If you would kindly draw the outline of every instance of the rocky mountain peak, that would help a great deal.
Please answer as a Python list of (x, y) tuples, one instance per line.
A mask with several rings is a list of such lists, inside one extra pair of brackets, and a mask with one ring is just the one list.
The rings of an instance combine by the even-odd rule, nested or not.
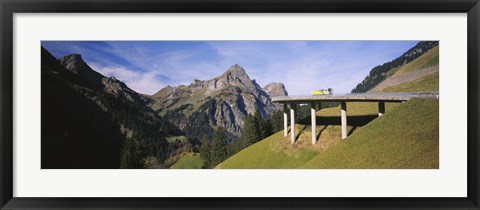
[(164, 98), (165, 98), (169, 96), (170, 94), (174, 92), (175, 88), (170, 86), (171, 85), (167, 85), (167, 86), (158, 91), (151, 96), (155, 99)]
[[(270, 101), (272, 96), (259, 86), (256, 81), (251, 79), (243, 68), (236, 63), (221, 75), (209, 80), (195, 80), (188, 86), (180, 86), (173, 88), (168, 86), (162, 89), (152, 96), (156, 102), (151, 106), (157, 113), (166, 119), (170, 119), (177, 127), (184, 131), (189, 131), (198, 132), (203, 129), (203, 135), (209, 135), (213, 133), (214, 128), (220, 126), (224, 128), (229, 138), (234, 139), (240, 138), (245, 120), (248, 114), (252, 114), (259, 110), (264, 118), (269, 114), (282, 107)], [(287, 94), (284, 85), (280, 83), (277, 83), (268, 85), (268, 90), (278, 95)]]
[(94, 70), (85, 62), (80, 54), (72, 54), (63, 57), (59, 60), (60, 64), (66, 68), (68, 70), (78, 75), (85, 80), (99, 87), (103, 87), (102, 81), (105, 77), (99, 73)]
[(234, 64), (236, 65), (231, 66), (225, 73), (224, 75), (229, 76), (235, 78), (247, 78), (249, 79), (248, 75), (244, 69), (240, 66), (238, 64)]
[(216, 94), (220, 91), (226, 88), (237, 87), (241, 88), (245, 88), (251, 91), (255, 92), (257, 88), (255, 84), (249, 77), (245, 70), (236, 63), (235, 65), (231, 66), (228, 70), (221, 75), (210, 80), (204, 81), (199, 81), (193, 83), (189, 86), (195, 89), (206, 87), (207, 89), (206, 95), (213, 96), (212, 94)]
[(283, 96), (287, 96), (288, 94), (288, 93), (283, 83), (277, 82), (273, 82), (271, 83), (270, 83), (263, 88), (264, 91), (271, 97)]
[(75, 54), (77, 53), (65, 56), (65, 58), (67, 58), (76, 59), (83, 60), (82, 57), (82, 55), (80, 54)]
[(94, 70), (85, 62), (80, 54), (73, 54), (62, 57), (58, 60), (60, 64), (68, 70), (77, 75), (84, 80), (87, 81), (98, 88), (101, 89), (118, 97), (122, 97), (130, 101), (135, 102), (141, 104), (147, 104), (151, 103), (150, 99), (144, 97), (128, 87), (125, 83), (112, 76), (110, 77), (106, 77)]
[(81, 71), (87, 70), (91, 70), (91, 69), (85, 62), (80, 54), (72, 54), (62, 57), (60, 60), (61, 65), (73, 72), (78, 74)]

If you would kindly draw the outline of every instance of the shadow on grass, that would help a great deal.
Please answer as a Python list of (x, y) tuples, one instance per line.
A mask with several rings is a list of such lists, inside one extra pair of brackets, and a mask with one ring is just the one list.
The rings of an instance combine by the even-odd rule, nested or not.
[(298, 133), (295, 137), (295, 142), (297, 142), (300, 136), (306, 128), (308, 126), (304, 126)]
[(357, 126), (353, 126), (351, 130), (348, 132), (347, 136), (349, 136), (359, 127)]
[[(354, 128), (352, 130), (356, 129), (356, 127), (360, 127), (365, 125), (372, 121), (378, 117), (378, 115), (364, 115), (362, 116), (347, 116), (347, 125), (351, 126)], [(339, 117), (318, 117), (317, 115), (316, 120), (316, 124), (317, 126), (324, 125), (326, 126), (331, 125), (341, 125), (341, 118)], [(311, 124), (310, 117), (302, 119), (298, 123), (298, 124), (305, 125), (309, 125)]]
[[(347, 116), (347, 125), (352, 126), (352, 129), (348, 132), (348, 136), (352, 134), (358, 127), (361, 127), (367, 124), (372, 121), (378, 117), (378, 115), (365, 115), (361, 116)], [(315, 139), (319, 139), (319, 138), (321, 134), (329, 125), (333, 125), (340, 126), (341, 124), (341, 118), (339, 117), (318, 117), (317, 115), (316, 120), (316, 126), (320, 126), (324, 125), (325, 127), (321, 129)], [(298, 124), (305, 125), (311, 125), (311, 122), (310, 117), (306, 117), (298, 122)], [(297, 135), (296, 139), (297, 141), (300, 135), (300, 134), (298, 135)], [(300, 131), (300, 132), (301, 133), (305, 128)]]
[[(352, 128), (348, 133), (348, 135), (350, 135), (359, 127), (361, 127), (367, 124), (372, 121), (378, 117), (378, 115), (365, 115), (361, 116), (347, 116), (347, 125), (352, 126)], [(317, 141), (319, 139), (324, 130), (326, 130), (328, 126), (333, 125), (340, 126), (341, 124), (341, 118), (339, 117), (318, 117), (317, 115), (316, 120), (316, 125), (319, 126), (325, 126), (320, 130), (316, 136)], [(311, 125), (311, 122), (310, 117), (307, 117), (298, 121), (296, 124), (305, 126), (297, 132), (299, 133), (295, 135), (295, 142), (298, 141), (298, 140), (300, 136), (307, 127), (307, 125)], [(288, 132), (289, 135), (291, 131), (289, 127)]]
[(321, 134), (322, 134), (324, 130), (327, 130), (325, 129), (329, 126), (327, 125), (324, 127), (319, 131), (317, 137), (316, 135), (316, 140), (318, 140), (319, 139)]

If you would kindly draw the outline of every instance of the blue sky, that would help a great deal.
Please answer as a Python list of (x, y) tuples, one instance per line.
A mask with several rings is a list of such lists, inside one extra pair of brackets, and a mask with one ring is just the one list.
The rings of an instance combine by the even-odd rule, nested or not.
[(114, 76), (124, 82), (131, 88), (141, 93), (152, 94), (166, 86), (189, 85), (194, 79), (207, 80), (220, 75), (233, 65), (238, 64), (243, 67), (251, 79), (256, 79), (257, 83), (262, 87), (271, 82), (283, 82), (290, 95), (308, 95), (311, 90), (327, 87), (333, 88), (335, 93), (347, 93), (366, 77), (372, 68), (394, 59), (415, 45), (419, 41), (42, 41), (41, 45), (58, 58), (74, 53), (81, 54), (84, 60), (95, 70), (106, 76)]

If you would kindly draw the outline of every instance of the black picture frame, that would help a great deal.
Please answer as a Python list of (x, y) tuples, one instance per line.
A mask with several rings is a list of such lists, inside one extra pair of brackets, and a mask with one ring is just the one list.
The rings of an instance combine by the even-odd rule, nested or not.
[[(0, 94), (1, 101), (0, 152), (1, 157), (0, 174), (0, 206), (4, 209), (52, 209), (56, 208), (103, 209), (254, 209), (315, 209), (319, 208), (332, 209), (354, 209), (358, 208), (369, 209), (376, 208), (419, 209), (479, 209), (479, 167), (478, 163), (480, 150), (478, 142), (479, 129), (478, 125), (479, 85), (479, 20), (480, 6), (478, 0), (411, 0), (407, 1), (395, 0), (339, 0), (335, 1), (327, 0), (169, 0), (87, 0), (83, 1), (75, 0), (71, 1), (63, 0), (0, 0), (1, 18)], [(239, 13), (256, 12), (276, 13), (283, 12), (306, 13), (417, 13), (467, 13), (468, 23), (468, 157), (468, 196), (464, 198), (310, 198), (154, 198), (21, 198), (13, 197), (13, 158), (12, 154), (13, 132), (13, 71), (13, 17), (14, 13), (126, 13), (124, 12), (145, 13), (199, 13), (206, 12)]]

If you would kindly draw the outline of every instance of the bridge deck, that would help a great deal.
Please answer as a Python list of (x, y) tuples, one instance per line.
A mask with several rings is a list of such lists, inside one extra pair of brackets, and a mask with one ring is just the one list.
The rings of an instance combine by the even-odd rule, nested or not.
[(423, 98), (438, 99), (438, 92), (434, 93), (361, 93), (324, 95), (319, 95), (297, 96), (285, 96), (273, 97), (272, 100), (273, 102), (284, 103), (305, 103), (327, 101), (337, 101), (352, 102), (356, 101), (373, 102), (397, 102), (406, 101), (413, 98)]

